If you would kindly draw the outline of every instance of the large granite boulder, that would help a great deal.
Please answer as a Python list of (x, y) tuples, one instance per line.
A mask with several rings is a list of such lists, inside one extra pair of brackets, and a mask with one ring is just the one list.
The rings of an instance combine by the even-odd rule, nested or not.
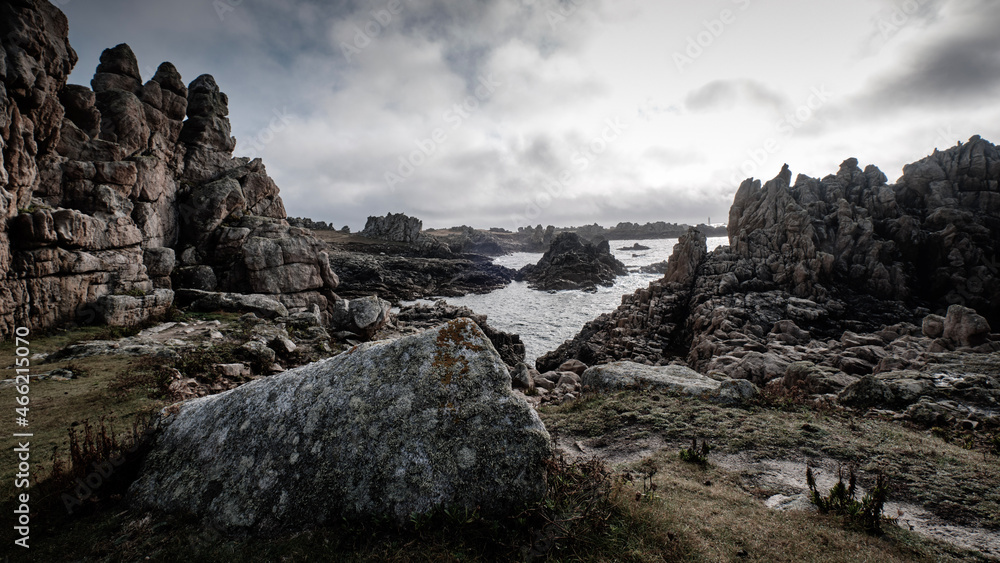
[(557, 235), (538, 263), (534, 265), (527, 265), (518, 272), (517, 280), (527, 281), (532, 288), (543, 290), (596, 289), (597, 285), (609, 286), (614, 284), (615, 277), (628, 274), (625, 266), (612, 255), (608, 241), (603, 241), (597, 244), (586, 243), (575, 233), (568, 232)]
[(471, 320), (458, 319), (434, 330), (396, 340), (364, 344), (333, 358), (247, 384), (225, 393), (174, 405), (164, 410), (152, 449), (129, 493), (135, 506), (196, 515), (220, 529), (270, 531), (301, 528), (347, 518), (389, 517), (398, 521), (444, 508), (479, 509), (485, 515), (511, 514), (545, 493), (545, 461), (553, 454), (550, 439), (536, 413), (512, 392), (510, 375), (488, 339)]

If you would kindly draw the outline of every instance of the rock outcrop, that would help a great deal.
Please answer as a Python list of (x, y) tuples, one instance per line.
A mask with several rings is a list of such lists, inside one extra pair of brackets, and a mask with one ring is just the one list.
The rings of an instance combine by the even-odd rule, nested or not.
[[(201, 75), (186, 86), (173, 64), (163, 63), (145, 83), (132, 50), (124, 44), (103, 51), (90, 87), (67, 84), (67, 77), (78, 58), (69, 44), (67, 19), (57, 8), (41, 0), (0, 5), (0, 75), (0, 137), (3, 157), (0, 177), (0, 336), (6, 336), (16, 324), (42, 329), (73, 322), (96, 322), (102, 313), (108, 322), (139, 321), (156, 308), (115, 298), (112, 315), (98, 299), (116, 294), (149, 295), (180, 288), (268, 294), (296, 311), (318, 305), (327, 316), (332, 307), (337, 281), (320, 242), (284, 221), (285, 213), (278, 190), (259, 159), (233, 158), (235, 140), (230, 133), (227, 98), (210, 75)], [(155, 294), (158, 305), (167, 293)]]
[(539, 371), (551, 370), (571, 357), (592, 365), (618, 360), (665, 365), (679, 360), (711, 377), (743, 378), (762, 386), (773, 380), (828, 393), (838, 392), (858, 379), (929, 354), (958, 350), (989, 354), (1000, 347), (988, 328), (1000, 321), (1000, 273), (997, 269), (1000, 247), (1000, 154), (994, 145), (976, 136), (968, 141), (907, 166), (895, 186), (873, 165), (861, 170), (854, 159), (845, 160), (838, 173), (818, 180), (800, 175), (793, 184), (787, 167), (771, 182), (745, 181), (736, 194), (729, 221), (730, 245), (708, 253), (704, 237), (692, 230), (676, 247), (664, 277), (623, 300), (619, 309), (589, 322), (577, 337), (536, 361)]
[(700, 374), (684, 366), (675, 365), (661, 366), (648, 366), (632, 362), (622, 361), (588, 368), (582, 375), (582, 384), (596, 390), (648, 389), (688, 396), (698, 397), (713, 402), (732, 404), (744, 402), (757, 397), (760, 393), (756, 386), (750, 382), (742, 379), (730, 379), (718, 381)]
[(347, 250), (329, 250), (330, 265), (344, 277), (337, 294), (350, 298), (376, 294), (391, 301), (410, 300), (428, 297), (447, 297), (464, 295), (470, 293), (485, 293), (507, 286), (516, 276), (516, 270), (493, 264), (483, 257), (463, 257), (439, 258), (420, 256), (418, 250), (400, 253), (401, 248), (391, 248), (381, 247), (385, 252), (374, 253), (371, 249), (353, 247)]
[(545, 494), (545, 461), (553, 454), (550, 439), (535, 411), (512, 393), (510, 376), (487, 337), (469, 320), (455, 320), (440, 328), (394, 341), (365, 344), (333, 358), (241, 386), (229, 392), (174, 405), (163, 412), (160, 431), (129, 494), (136, 506), (193, 514), (219, 529), (269, 531), (304, 527), (347, 518), (389, 517), (398, 521), (444, 508), (477, 509), (488, 515), (509, 514)]
[(415, 244), (423, 241), (422, 232), (422, 221), (417, 218), (408, 216), (402, 213), (395, 214), (390, 213), (385, 216), (369, 216), (364, 227), (360, 234), (365, 237), (393, 242)]
[(612, 286), (617, 275), (627, 275), (626, 267), (611, 254), (609, 243), (605, 240), (597, 244), (585, 243), (574, 233), (561, 233), (555, 237), (548, 249), (537, 264), (524, 266), (518, 273), (517, 280), (529, 282), (530, 287), (543, 290), (595, 289), (597, 285)]

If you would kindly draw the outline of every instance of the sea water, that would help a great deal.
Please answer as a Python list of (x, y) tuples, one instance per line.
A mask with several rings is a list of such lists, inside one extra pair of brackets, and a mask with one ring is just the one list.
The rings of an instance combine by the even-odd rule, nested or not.
[[(535, 359), (575, 336), (587, 322), (602, 314), (613, 311), (621, 304), (622, 296), (631, 294), (660, 278), (663, 274), (646, 274), (638, 272), (640, 267), (668, 260), (678, 239), (655, 239), (651, 240), (610, 240), (612, 253), (628, 267), (629, 275), (617, 277), (613, 286), (599, 287), (595, 293), (576, 290), (554, 291), (542, 291), (530, 289), (526, 282), (513, 282), (504, 288), (488, 293), (445, 298), (449, 304), (469, 307), (478, 314), (486, 315), (490, 326), (503, 331), (519, 334), (526, 347), (526, 361), (532, 366)], [(514, 269), (536, 263), (542, 257), (542, 253), (516, 253), (495, 258), (494, 263)], [(707, 239), (709, 250), (728, 243), (726, 236)], [(636, 242), (650, 250), (621, 249), (633, 246)]]

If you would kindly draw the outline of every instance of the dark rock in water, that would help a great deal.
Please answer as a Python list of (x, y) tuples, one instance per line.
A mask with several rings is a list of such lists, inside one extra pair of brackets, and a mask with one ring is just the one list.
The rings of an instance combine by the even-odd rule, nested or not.
[(152, 448), (129, 494), (134, 506), (191, 514), (222, 530), (274, 532), (313, 526), (349, 518), (390, 518), (400, 522), (444, 508), (477, 511), (489, 516), (510, 515), (545, 494), (545, 461), (552, 456), (551, 440), (536, 413), (511, 391), (511, 377), (487, 337), (469, 320), (455, 320), (442, 327), (395, 341), (364, 344), (333, 358), (247, 384), (225, 393), (181, 403), (165, 409)]
[(663, 261), (645, 266), (640, 267), (639, 270), (641, 273), (654, 274), (662, 274), (666, 273), (668, 266), (668, 261)]
[(354, 252), (330, 250), (329, 257), (331, 267), (340, 274), (341, 280), (337, 291), (338, 295), (351, 298), (376, 294), (385, 299), (395, 302), (429, 297), (458, 296), (473, 293), (484, 293), (505, 287), (515, 278), (516, 270), (493, 264), (483, 257), (464, 257), (436, 258), (403, 254), (377, 254), (369, 252)]
[(606, 240), (596, 245), (585, 243), (574, 233), (561, 233), (555, 237), (548, 250), (536, 265), (527, 265), (519, 271), (517, 277), (518, 281), (527, 281), (533, 289), (548, 290), (587, 289), (601, 285), (612, 286), (616, 276), (627, 275), (624, 264), (614, 258), (610, 251), (610, 245)]
[(638, 243), (634, 243), (632, 246), (619, 248), (618, 250), (622, 251), (643, 250), (650, 250), (650, 247), (642, 245)]

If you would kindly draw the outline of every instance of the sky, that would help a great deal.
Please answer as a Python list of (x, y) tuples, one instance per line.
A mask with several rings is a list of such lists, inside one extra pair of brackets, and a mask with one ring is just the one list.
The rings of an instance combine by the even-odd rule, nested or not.
[(103, 49), (125, 42), (135, 51), (145, 81), (162, 61), (174, 62), (186, 82), (211, 73), (228, 96), (237, 156), (261, 157), (280, 189), (288, 214), (361, 229), (367, 216), (399, 211), (423, 219), (425, 227), (474, 226), (479, 228), (659, 221), (684, 223), (725, 222), (736, 189), (745, 178), (771, 179), (786, 162), (794, 172), (822, 178), (851, 156), (880, 168), (894, 182), (905, 164), (976, 135), (1000, 143), (1000, 2), (989, 0), (843, 0), (836, 2), (789, 0), (388, 0), (328, 2), (313, 0), (53, 0), (70, 18), (70, 42), (80, 57), (69, 82), (88, 85)]

